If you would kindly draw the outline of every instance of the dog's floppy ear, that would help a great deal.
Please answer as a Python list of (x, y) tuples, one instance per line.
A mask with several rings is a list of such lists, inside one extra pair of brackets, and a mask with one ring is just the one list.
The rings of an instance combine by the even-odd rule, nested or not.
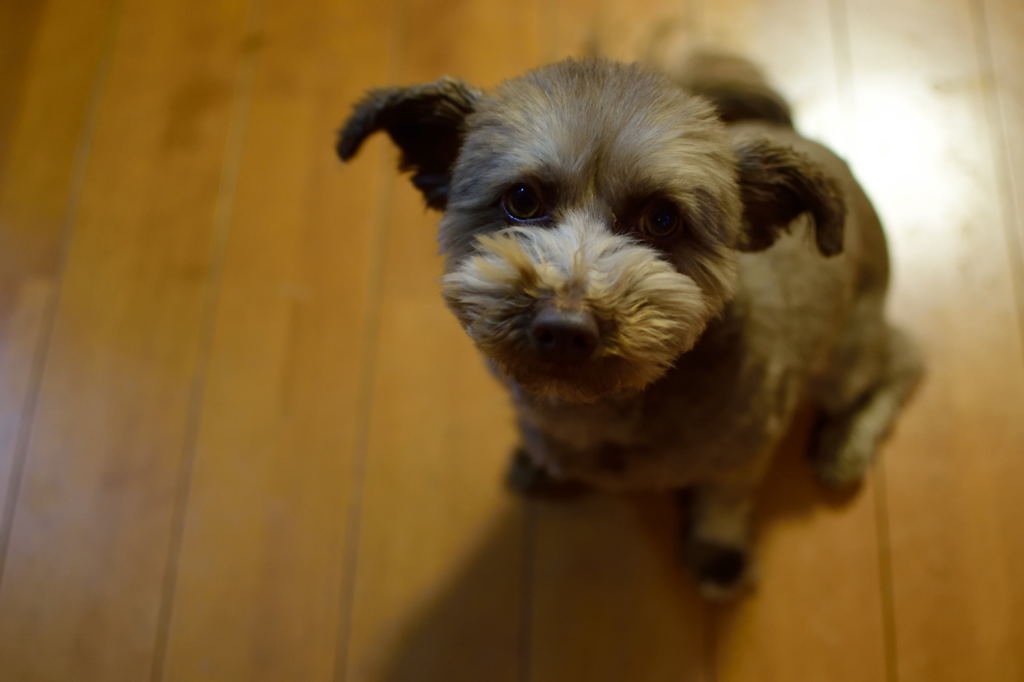
[(803, 213), (809, 213), (814, 222), (816, 246), (824, 256), (833, 256), (842, 252), (846, 211), (841, 192), (836, 182), (826, 174), (822, 168), (795, 149), (761, 136), (743, 136), (735, 141), (738, 166), (738, 177), (743, 207), (744, 235), (739, 246), (742, 250), (755, 251), (766, 249), (774, 243), (781, 232), (788, 229), (793, 221)]
[(473, 110), (480, 93), (461, 81), (445, 77), (435, 82), (407, 87), (382, 88), (370, 91), (365, 98), (356, 104), (352, 114), (340, 132), (336, 149), (341, 159), (347, 161), (355, 155), (366, 138), (374, 132), (385, 130), (402, 152), (400, 169), (413, 171), (412, 182), (422, 192), (429, 207), (440, 210), (445, 209), (452, 169), (462, 143), (465, 119)]

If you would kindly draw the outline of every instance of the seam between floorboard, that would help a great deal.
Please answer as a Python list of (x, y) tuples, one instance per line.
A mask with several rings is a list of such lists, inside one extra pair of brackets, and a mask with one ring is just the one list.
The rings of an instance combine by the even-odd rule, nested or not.
[(989, 145), (1000, 198), (1000, 216), (1007, 249), (1012, 288), (1018, 323), (1018, 345), (1024, 357), (1024, 247), (1022, 243), (1020, 214), (1017, 204), (1019, 187), (1015, 181), (1014, 168), (1007, 149), (1008, 127), (1000, 86), (996, 79), (995, 58), (988, 29), (989, 23), (985, 0), (972, 0), (972, 22), (975, 28), (975, 50), (983, 75), (988, 73), (991, 84), (991, 91), (981, 96), (989, 133)]
[(898, 682), (899, 678), (897, 630), (896, 626), (889, 518), (888, 509), (888, 490), (884, 460), (875, 469), (873, 494), (874, 502), (880, 585), (883, 605), (882, 612), (886, 666), (886, 677), (889, 682)]
[[(206, 387), (225, 268), (226, 253), (231, 231), (232, 218), (258, 60), (258, 51), (245, 51), (240, 58), (236, 73), (236, 86), (225, 143), (210, 243), (210, 259), (211, 269), (200, 315), (200, 334), (195, 367), (191, 383), (182, 459), (179, 467), (164, 576), (161, 588), (150, 676), (153, 682), (163, 680), (177, 587), (180, 555), (183, 540)], [(260, 28), (266, 0), (250, 0), (243, 36), (251, 35)]]
[(520, 682), (529, 682), (533, 677), (533, 653), (532, 630), (534, 612), (537, 557), (537, 526), (540, 521), (540, 508), (536, 501), (524, 500), (522, 512), (522, 528), (521, 585), (519, 616), (520, 620), (518, 633), (519, 641), (518, 659), (520, 668), (517, 677)]
[(43, 322), (32, 358), (28, 385), (21, 412), (8, 482), (6, 499), (0, 524), (0, 588), (3, 581), (24, 471), (26, 467), (33, 426), (64, 285), (73, 234), (98, 118), (99, 108), (110, 72), (115, 43), (119, 30), (123, 3), (119, 0), (112, 0), (109, 7), (110, 21), (95, 74), (95, 79), (72, 165), (72, 179), (63, 216), (53, 288), (48, 297), (42, 317)]
[[(349, 487), (348, 516), (338, 595), (338, 619), (332, 680), (339, 682), (346, 680), (350, 663), (352, 624), (354, 615), (360, 545), (362, 534), (363, 508), (376, 370), (378, 363), (378, 349), (380, 334), (385, 252), (392, 217), (395, 180), (393, 171), (384, 159), (380, 159), (378, 168), (379, 182), (376, 228), (370, 253), (371, 263), (367, 293), (367, 307), (365, 315), (363, 345), (360, 351), (362, 370), (359, 377), (359, 404), (354, 441), (351, 482)], [(393, 0), (387, 76), (389, 81), (395, 80), (405, 52), (402, 48), (407, 29), (406, 17), (408, 6), (406, 0)]]

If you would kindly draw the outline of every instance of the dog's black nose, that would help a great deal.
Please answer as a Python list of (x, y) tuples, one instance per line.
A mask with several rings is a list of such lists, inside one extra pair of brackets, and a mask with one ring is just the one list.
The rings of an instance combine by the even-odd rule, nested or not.
[(535, 349), (547, 359), (573, 361), (585, 360), (591, 356), (597, 347), (599, 339), (599, 333), (596, 321), (590, 313), (578, 310), (562, 310), (546, 305), (536, 313), (530, 327), (531, 340)]

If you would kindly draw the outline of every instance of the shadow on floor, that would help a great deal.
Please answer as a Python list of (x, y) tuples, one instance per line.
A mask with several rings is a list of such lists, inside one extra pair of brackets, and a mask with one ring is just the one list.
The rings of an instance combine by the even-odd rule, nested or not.
[[(709, 679), (710, 626), (729, 628), (731, 609), (703, 603), (680, 561), (679, 535), (682, 524), (676, 502), (666, 495), (618, 497), (594, 494), (559, 502), (522, 502), (496, 519), (477, 547), (410, 621), (398, 627), (397, 639), (383, 655), (383, 669), (363, 679), (375, 682), (509, 682), (529, 679), (671, 681)], [(839, 511), (853, 496), (829, 494), (815, 482), (805, 456), (811, 419), (807, 413), (799, 418), (783, 445), (761, 492), (757, 532), (764, 533), (773, 522), (829, 507)]]

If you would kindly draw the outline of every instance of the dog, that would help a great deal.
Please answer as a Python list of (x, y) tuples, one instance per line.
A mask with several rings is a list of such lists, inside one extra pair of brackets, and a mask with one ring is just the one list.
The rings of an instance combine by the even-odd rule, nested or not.
[(795, 131), (789, 106), (751, 62), (728, 54), (702, 53), (681, 61), (679, 68), (659, 70), (601, 59), (570, 59), (530, 71), (487, 93), (448, 76), (427, 84), (373, 90), (358, 103), (338, 136), (337, 153), (348, 162), (370, 134), (384, 130), (401, 151), (400, 165), (431, 208), (442, 212), (438, 238), (444, 259), (443, 298), (512, 396), (522, 441), (513, 458), (508, 482), (523, 494), (556, 494), (581, 486), (611, 491), (688, 490), (692, 502), (684, 547), (700, 589), (710, 597), (730, 597), (752, 583), (751, 509), (754, 492), (800, 404), (810, 403), (819, 415), (811, 459), (819, 479), (834, 487), (856, 486), (922, 374), (923, 364), (912, 340), (887, 322), (883, 308), (890, 274), (886, 243), (878, 217), (847, 166), (837, 155)]

